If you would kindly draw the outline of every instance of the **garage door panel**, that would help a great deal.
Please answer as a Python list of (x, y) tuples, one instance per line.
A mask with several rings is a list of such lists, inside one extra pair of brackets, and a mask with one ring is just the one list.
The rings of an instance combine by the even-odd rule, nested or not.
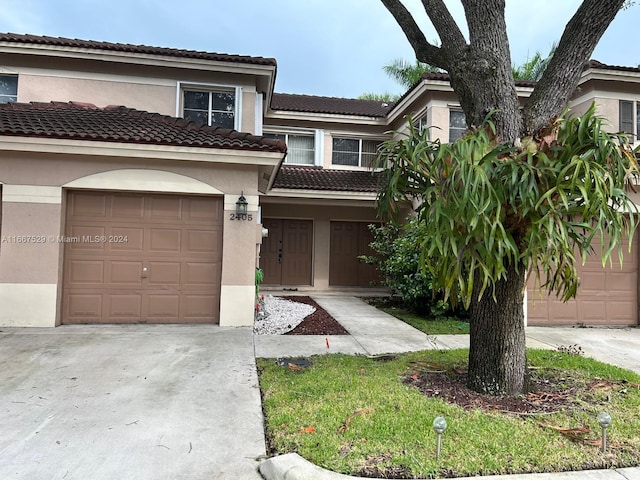
[(635, 285), (634, 286), (634, 282), (630, 282), (630, 274), (627, 272), (611, 272), (607, 278), (607, 289), (613, 293), (618, 294), (632, 294), (632, 289)]
[(216, 278), (220, 275), (221, 267), (220, 263), (204, 263), (186, 262), (184, 265), (184, 284), (191, 286), (211, 286), (215, 285)]
[(79, 293), (70, 295), (67, 299), (65, 313), (67, 317), (84, 323), (91, 322), (96, 322), (102, 318), (102, 309), (103, 295), (99, 293), (89, 293), (83, 294)]
[(202, 293), (204, 294), (189, 294), (183, 296), (184, 304), (184, 316), (192, 320), (201, 319), (205, 319), (211, 316), (216, 311), (219, 309), (219, 296), (208, 294)]
[(607, 309), (607, 303), (605, 298), (601, 298), (600, 300), (592, 300), (580, 302), (580, 307), (581, 311), (579, 316), (584, 319), (584, 322), (600, 322), (600, 324), (605, 317), (606, 319)]
[(189, 229), (186, 233), (186, 242), (185, 249), (189, 252), (213, 252), (222, 250), (222, 246), (220, 241), (222, 237), (221, 233), (221, 229), (203, 230)]
[(148, 211), (149, 219), (154, 222), (164, 222), (169, 221), (172, 223), (177, 222), (181, 222), (182, 218), (182, 201), (181, 197), (157, 197), (153, 196), (148, 198), (149, 207)]
[(631, 324), (636, 323), (637, 311), (637, 306), (634, 302), (620, 300), (616, 302), (612, 302), (608, 304), (608, 318), (614, 318), (620, 320), (622, 324)]
[(122, 253), (139, 253), (143, 251), (144, 239), (144, 229), (137, 227), (111, 227), (108, 232), (109, 240), (107, 243), (107, 248)]
[(80, 219), (83, 218), (92, 219), (107, 216), (107, 198), (102, 195), (96, 195), (89, 193), (77, 192), (69, 203), (69, 209), (71, 214), (75, 217)]
[(124, 293), (122, 294), (110, 294), (107, 298), (107, 318), (113, 321), (119, 319), (123, 320), (140, 318), (142, 311), (142, 295), (139, 293)]
[(149, 250), (150, 253), (159, 252), (180, 252), (181, 248), (182, 229), (151, 228), (149, 232), (150, 239)]
[(71, 192), (68, 197), (67, 224), (67, 236), (74, 232), (81, 238), (101, 238), (105, 241), (65, 244), (63, 300), (63, 323), (219, 323), (220, 284), (221, 284), (223, 205), (222, 198), (162, 195), (85, 192)]
[(144, 197), (137, 195), (121, 195), (113, 196), (105, 194), (105, 196), (110, 200), (110, 218), (114, 221), (119, 221), (130, 222), (135, 221), (140, 222), (144, 217)]
[(68, 236), (77, 240), (68, 244), (68, 248), (73, 251), (94, 250), (103, 250), (107, 243), (101, 240), (106, 236), (106, 228), (94, 225), (74, 225), (70, 230)]
[(104, 283), (104, 261), (98, 260), (88, 260), (78, 259), (70, 262), (67, 270), (68, 280), (69, 283), (81, 286), (85, 286), (88, 284), (94, 284), (98, 285)]
[(580, 277), (580, 288), (584, 291), (596, 291), (594, 292), (603, 291), (606, 289), (606, 274), (602, 271), (598, 272), (594, 272), (582, 271)]
[(147, 317), (149, 321), (170, 321), (175, 322), (179, 320), (180, 316), (180, 296), (176, 294), (172, 295), (168, 295), (163, 293), (157, 294), (150, 294), (146, 296), (147, 310)]
[(150, 261), (148, 264), (148, 283), (151, 285), (179, 285), (181, 282), (181, 266), (180, 262), (154, 261)]
[(109, 262), (109, 273), (107, 283), (109, 285), (118, 288), (122, 288), (123, 285), (141, 285), (142, 280), (143, 264), (141, 261), (136, 261), (118, 260)]
[(184, 208), (188, 222), (194, 224), (209, 224), (212, 222), (222, 224), (222, 210), (215, 209), (211, 210), (211, 203), (205, 198), (192, 197), (184, 201), (186, 202), (185, 208)]

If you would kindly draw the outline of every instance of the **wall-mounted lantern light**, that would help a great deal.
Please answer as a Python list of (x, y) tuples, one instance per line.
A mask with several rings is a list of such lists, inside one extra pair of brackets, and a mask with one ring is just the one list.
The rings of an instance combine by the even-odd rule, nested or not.
[(242, 192), (241, 195), (236, 203), (236, 214), (239, 215), (247, 215), (248, 203)]

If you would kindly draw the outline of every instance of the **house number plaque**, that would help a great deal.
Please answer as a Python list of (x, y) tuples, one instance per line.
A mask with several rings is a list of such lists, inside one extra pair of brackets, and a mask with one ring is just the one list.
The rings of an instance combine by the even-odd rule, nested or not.
[(253, 214), (247, 214), (231, 213), (230, 216), (230, 220), (243, 221), (252, 221), (253, 219)]

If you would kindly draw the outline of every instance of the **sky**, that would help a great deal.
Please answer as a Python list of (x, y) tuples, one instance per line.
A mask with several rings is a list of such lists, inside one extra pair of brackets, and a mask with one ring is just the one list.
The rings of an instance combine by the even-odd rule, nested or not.
[[(385, 75), (382, 67), (397, 58), (414, 60), (413, 52), (400, 28), (379, 0), (48, 0), (2, 0), (0, 11), (0, 32), (42, 35), (185, 49), (276, 58), (278, 67), (275, 90), (279, 92), (353, 98), (365, 92), (403, 93), (403, 88)], [(546, 56), (582, 0), (507, 0), (506, 14), (512, 62), (520, 65), (538, 51)], [(619, 12), (591, 57), (608, 64), (634, 66), (640, 65), (640, 44), (634, 40), (640, 17), (640, 4)], [(436, 41), (438, 37), (426, 16), (420, 0), (404, 0), (429, 40)], [(459, 0), (444, 0), (464, 32), (464, 13)]]

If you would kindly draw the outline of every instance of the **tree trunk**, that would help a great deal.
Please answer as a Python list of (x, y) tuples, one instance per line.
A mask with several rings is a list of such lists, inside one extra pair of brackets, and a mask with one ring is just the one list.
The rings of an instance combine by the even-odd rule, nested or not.
[(526, 367), (525, 334), (523, 308), (524, 294), (525, 267), (521, 264), (516, 272), (515, 266), (509, 265), (507, 269), (506, 277), (497, 282), (495, 288), (495, 300), (490, 287), (485, 291), (482, 298), (478, 300), (479, 285), (474, 285), (474, 295), (471, 307), (468, 387), (476, 391), (493, 395), (515, 395), (523, 392), (525, 387)]

